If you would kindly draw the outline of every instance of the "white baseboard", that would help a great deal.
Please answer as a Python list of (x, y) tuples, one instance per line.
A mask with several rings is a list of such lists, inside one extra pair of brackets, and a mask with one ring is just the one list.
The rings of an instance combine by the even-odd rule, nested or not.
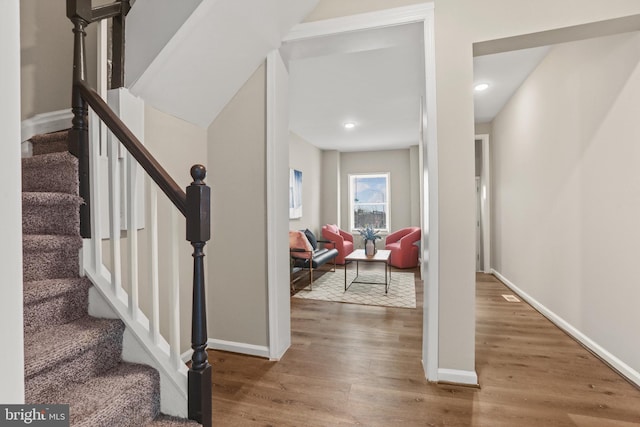
[(478, 386), (478, 379), (476, 371), (459, 370), (442, 368), (438, 368), (438, 382), (442, 382), (472, 386)]
[(65, 110), (62, 110), (39, 114), (36, 115), (28, 119), (23, 120), (21, 126), (21, 141), (23, 142), (28, 140), (35, 135), (53, 132), (71, 128), (71, 121), (73, 116), (69, 108)]
[[(225, 351), (242, 354), (265, 358), (269, 359), (269, 348), (266, 346), (259, 346), (250, 344), (227, 341), (223, 340), (213, 339), (209, 338), (207, 342), (207, 345), (209, 349)], [(193, 349), (190, 349), (181, 354), (182, 360), (186, 362), (190, 359), (193, 353)]]
[(635, 370), (601, 346), (565, 320), (518, 287), (493, 268), (492, 273), (502, 282), (514, 292), (553, 323), (595, 354), (630, 381), (640, 387), (640, 372)]

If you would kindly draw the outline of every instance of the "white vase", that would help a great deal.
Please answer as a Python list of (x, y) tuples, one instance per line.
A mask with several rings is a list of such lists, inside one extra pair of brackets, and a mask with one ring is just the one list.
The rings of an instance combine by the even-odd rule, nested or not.
[(366, 240), (365, 245), (365, 255), (368, 256), (373, 256), (375, 253), (375, 244), (373, 240)]

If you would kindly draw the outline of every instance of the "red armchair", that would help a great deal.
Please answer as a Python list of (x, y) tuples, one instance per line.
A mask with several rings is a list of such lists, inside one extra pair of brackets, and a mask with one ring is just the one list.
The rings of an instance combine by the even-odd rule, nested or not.
[(387, 236), (385, 242), (385, 249), (391, 251), (390, 258), (390, 264), (395, 267), (400, 268), (412, 268), (418, 265), (419, 248), (414, 243), (420, 240), (421, 236), (421, 229), (418, 227), (408, 227), (397, 231)]
[(325, 240), (329, 240), (335, 244), (335, 247), (338, 251), (338, 255), (336, 258), (336, 263), (341, 265), (345, 264), (345, 256), (354, 251), (353, 236), (349, 233), (340, 229), (335, 225), (328, 224), (322, 227), (322, 235)]

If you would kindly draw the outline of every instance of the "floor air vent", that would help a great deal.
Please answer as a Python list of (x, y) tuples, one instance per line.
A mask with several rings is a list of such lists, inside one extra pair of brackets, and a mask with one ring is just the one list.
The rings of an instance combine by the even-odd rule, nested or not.
[(511, 302), (520, 302), (520, 300), (514, 295), (502, 295), (502, 296), (506, 301)]

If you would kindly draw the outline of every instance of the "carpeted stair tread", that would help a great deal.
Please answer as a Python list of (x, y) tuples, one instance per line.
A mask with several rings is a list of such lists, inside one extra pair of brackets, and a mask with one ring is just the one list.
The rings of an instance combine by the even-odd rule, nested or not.
[(22, 204), (23, 212), (22, 221), (24, 234), (46, 234), (75, 235), (79, 234), (79, 207), (83, 201), (80, 197), (75, 195), (66, 193), (44, 192), (22, 192)]
[(82, 238), (78, 236), (44, 235), (23, 235), (23, 278), (24, 282), (67, 277), (79, 277), (79, 251), (82, 246)]
[(78, 160), (68, 152), (57, 152), (22, 159), (22, 190), (28, 192), (58, 192), (78, 195), (78, 172), (77, 170)]
[(86, 316), (88, 304), (88, 290), (91, 284), (86, 278), (63, 278), (28, 282), (24, 282), (24, 324), (25, 334), (29, 334), (48, 327), (64, 324), (80, 318)]
[(69, 323), (41, 330), (35, 333), (25, 335), (25, 395), (28, 402), (42, 402), (42, 392), (57, 384), (63, 384), (69, 382), (81, 382), (114, 366), (120, 361), (124, 325), (122, 321), (109, 319), (99, 319), (86, 316)]
[(145, 427), (176, 427), (185, 426), (196, 427), (202, 425), (195, 421), (179, 418), (173, 417), (162, 414), (150, 423), (145, 425)]
[(44, 395), (47, 403), (65, 403), (70, 404), (70, 424), (76, 427), (113, 427), (143, 426), (155, 418), (159, 412), (159, 376), (156, 370), (144, 365), (125, 363), (120, 363), (114, 367), (82, 383), (70, 383), (63, 386), (57, 385), (49, 389)]
[(32, 144), (33, 155), (41, 155), (49, 153), (67, 151), (68, 147), (67, 138), (68, 140), (68, 130), (45, 134), (35, 135), (30, 140)]

